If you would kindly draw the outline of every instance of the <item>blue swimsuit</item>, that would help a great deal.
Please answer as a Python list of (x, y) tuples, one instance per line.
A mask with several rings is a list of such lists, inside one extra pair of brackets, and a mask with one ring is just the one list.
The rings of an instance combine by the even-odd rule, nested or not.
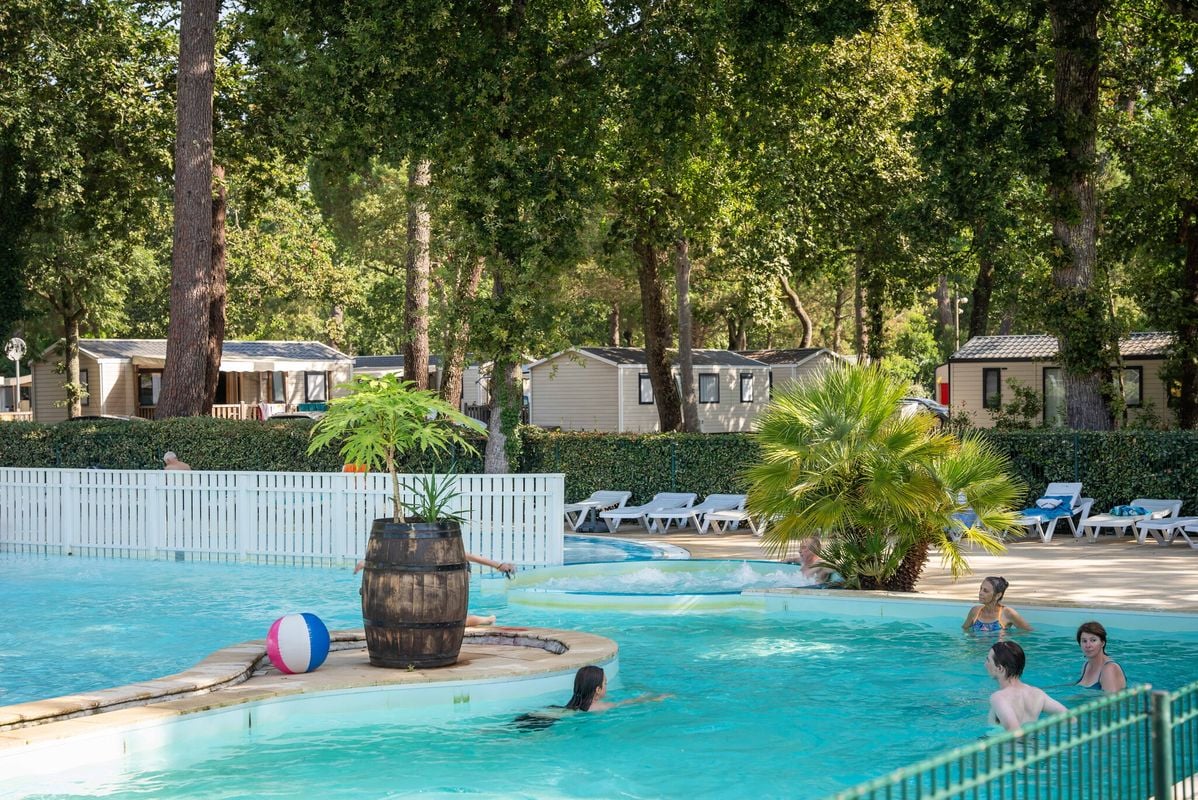
[(971, 631), (980, 632), (995, 632), (1003, 630), (1003, 626), (1000, 620), (995, 620), (990, 622), (986, 622), (975, 620), (971, 626)]
[(1092, 684), (1087, 685), (1080, 682), (1084, 679), (1085, 671), (1085, 665), (1083, 665), (1083, 670), (1082, 674), (1079, 678), (1078, 685), (1083, 688), (1103, 691), (1101, 684), (1101, 675), (1106, 665), (1113, 663), (1113, 659), (1107, 659), (1103, 664), (1099, 671), (1098, 679)]

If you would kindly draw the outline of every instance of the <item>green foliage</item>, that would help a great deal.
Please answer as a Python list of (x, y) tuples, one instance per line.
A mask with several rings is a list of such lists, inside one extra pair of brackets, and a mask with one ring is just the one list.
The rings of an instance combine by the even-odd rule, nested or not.
[(1007, 382), (1011, 391), (1012, 399), (994, 412), (995, 427), (1004, 430), (1028, 429), (1040, 426), (1042, 410), (1042, 401), (1035, 389), (1012, 377)]
[(861, 532), (854, 537), (839, 537), (831, 539), (820, 546), (819, 555), (826, 566), (844, 576), (844, 588), (851, 589), (876, 588), (897, 572), (904, 557), (905, 548), (901, 547), (898, 538), (878, 530), (872, 529)]
[(417, 477), (409, 488), (415, 493), (416, 500), (402, 504), (416, 519), (427, 522), (438, 521), (463, 522), (460, 510), (449, 510), (448, 506), (460, 498), (461, 494), (456, 489), (455, 476), (429, 474)]
[[(845, 578), (872, 589), (889, 582), (908, 551), (926, 552), (926, 544), (936, 544), (956, 574), (966, 566), (958, 543), (947, 532), (961, 532), (962, 538), (992, 551), (1000, 547), (992, 532), (1013, 527), (1012, 507), (1020, 492), (1005, 470), (1007, 463), (995, 450), (972, 438), (961, 441), (937, 430), (931, 415), (896, 413), (908, 386), (875, 367), (846, 366), (825, 370), (818, 378), (780, 392), (759, 421), (756, 437), (762, 447), (762, 459), (748, 468), (750, 510), (759, 516), (776, 519), (764, 535), (772, 550), (785, 553), (791, 542), (820, 531), (830, 540), (841, 539), (851, 547), (865, 547), (874, 535), (885, 537), (898, 556), (894, 573), (854, 576), (842, 571)], [(952, 515), (970, 508), (977, 513), (979, 525), (965, 528)], [(893, 563), (889, 557), (880, 561), (872, 556), (866, 562), (875, 566)]]
[(758, 458), (758, 447), (751, 437), (739, 434), (618, 434), (579, 432), (550, 432), (534, 427), (521, 428), (523, 445), (519, 470), (526, 473), (565, 473), (567, 501), (582, 499), (597, 490), (627, 490), (633, 493), (632, 503), (646, 502), (658, 491), (692, 491), (702, 495), (710, 493), (744, 493), (745, 485), (740, 476), (745, 465)]
[(345, 386), (349, 393), (329, 401), (327, 411), (312, 428), (309, 455), (331, 445), (336, 446), (346, 465), (365, 465), (375, 471), (385, 469), (391, 476), (395, 522), (404, 521), (398, 470), (398, 458), (411, 451), (438, 454), (445, 454), (454, 446), (471, 449), (465, 431), (483, 432), (481, 424), (459, 412), (431, 391), (414, 389), (414, 383), (402, 381), (392, 373), (380, 377), (360, 376)]

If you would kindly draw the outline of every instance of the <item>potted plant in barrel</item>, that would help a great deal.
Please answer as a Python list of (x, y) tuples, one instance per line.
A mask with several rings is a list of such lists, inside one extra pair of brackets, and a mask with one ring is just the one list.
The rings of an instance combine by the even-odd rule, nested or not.
[(330, 400), (326, 414), (313, 426), (308, 453), (336, 444), (345, 463), (389, 473), (393, 515), (373, 521), (367, 548), (362, 584), (363, 621), (370, 660), (372, 665), (396, 668), (436, 667), (455, 663), (461, 647), (467, 613), (469, 574), (458, 517), (446, 507), (456, 495), (448, 481), (425, 476), (409, 488), (417, 498), (405, 506), (397, 461), (408, 452), (443, 452), (456, 445), (471, 453), (477, 450), (466, 438), (467, 431), (483, 432), (484, 428), (429, 391), (414, 389), (412, 384), (390, 375), (380, 377), (362, 376), (347, 384), (348, 394)]

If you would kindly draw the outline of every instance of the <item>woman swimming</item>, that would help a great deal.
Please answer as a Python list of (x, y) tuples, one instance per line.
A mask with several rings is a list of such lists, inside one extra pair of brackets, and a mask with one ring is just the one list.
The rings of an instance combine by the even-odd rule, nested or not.
[(565, 706), (552, 706), (548, 708), (523, 714), (514, 721), (517, 727), (526, 730), (533, 730), (546, 728), (570, 712), (598, 713), (620, 706), (663, 700), (673, 696), (669, 694), (653, 695), (647, 694), (616, 702), (605, 701), (607, 690), (605, 670), (597, 666), (583, 666), (576, 672), (572, 696)]
[(1077, 630), (1076, 639), (1086, 659), (1081, 676), (1077, 682), (1079, 686), (1109, 692), (1119, 691), (1127, 687), (1126, 677), (1120, 665), (1106, 655), (1107, 634), (1104, 626), (1094, 620), (1082, 624)]
[(607, 687), (606, 676), (603, 669), (597, 666), (584, 666), (578, 670), (575, 677), (573, 695), (564, 708), (587, 712), (601, 712), (620, 706), (664, 700), (672, 696), (668, 694), (654, 695), (642, 695), (613, 703), (606, 701)]
[(981, 582), (978, 598), (981, 604), (971, 608), (962, 626), (962, 630), (978, 632), (997, 632), (1013, 626), (1029, 632), (1032, 627), (1012, 608), (1002, 605), (1001, 601), (1009, 584), (1003, 577), (997, 577), (987, 577)]

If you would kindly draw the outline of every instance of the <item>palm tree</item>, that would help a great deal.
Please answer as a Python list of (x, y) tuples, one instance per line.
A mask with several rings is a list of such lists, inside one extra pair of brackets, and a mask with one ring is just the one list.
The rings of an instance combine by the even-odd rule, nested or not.
[[(1022, 487), (1007, 474), (1008, 462), (980, 438), (962, 439), (938, 430), (931, 414), (902, 415), (897, 409), (908, 387), (878, 368), (846, 365), (827, 370), (818, 377), (780, 393), (759, 420), (756, 433), (762, 460), (747, 471), (749, 509), (753, 514), (776, 519), (765, 535), (766, 545), (776, 556), (788, 552), (791, 542), (819, 531), (828, 543), (821, 557), (843, 574), (850, 585), (912, 592), (933, 546), (937, 546), (955, 576), (968, 569), (958, 538), (994, 553), (1002, 549), (1000, 534), (1015, 529), (1013, 505), (1022, 495)], [(976, 513), (976, 523), (965, 513)]]

